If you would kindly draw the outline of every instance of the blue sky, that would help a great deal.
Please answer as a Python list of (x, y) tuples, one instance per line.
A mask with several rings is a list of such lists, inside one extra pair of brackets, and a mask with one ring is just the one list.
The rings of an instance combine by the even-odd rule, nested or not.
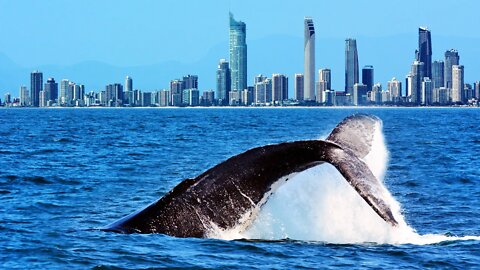
[[(232, 11), (237, 18), (247, 23), (247, 40), (250, 55), (260, 54), (254, 50), (265, 49), (252, 46), (256, 41), (273, 37), (281, 37), (299, 40), (303, 38), (303, 16), (314, 17), (318, 45), (316, 50), (322, 50), (322, 41), (339, 40), (352, 36), (360, 40), (393, 39), (397, 36), (408, 36), (410, 39), (400, 39), (406, 52), (399, 52), (399, 57), (406, 58), (404, 67), (392, 67), (392, 71), (377, 70), (378, 81), (386, 84), (386, 79), (395, 76), (403, 78), (408, 71), (417, 42), (417, 27), (426, 25), (432, 30), (434, 59), (441, 58), (445, 50), (451, 48), (459, 48), (461, 60), (478, 58), (478, 54), (468, 55), (462, 52), (474, 52), (479, 45), (480, 1), (469, 0), (441, 1), (426, 0), (354, 1), (339, 0), (333, 1), (261, 1), (245, 0), (239, 1), (199, 0), (140, 0), (136, 1), (88, 0), (77, 1), (57, 0), (40, 1), (26, 0), (0, 0), (0, 53), (21, 67), (33, 69), (38, 66), (51, 65), (67, 66), (89, 61), (96, 61), (117, 67), (126, 67), (150, 65), (167, 61), (176, 61), (187, 65), (199, 61), (214, 50), (225, 45), (223, 57), (228, 58), (228, 11)], [(328, 66), (337, 72), (337, 87), (341, 89), (344, 56), (342, 52), (344, 44), (338, 43), (338, 60), (322, 64), (322, 52), (317, 58), (317, 67)], [(386, 49), (359, 42), (360, 65), (371, 64), (363, 56), (375, 55), (376, 51)], [(466, 79), (480, 80), (480, 66), (471, 60), (466, 62)], [(304, 71), (300, 61), (293, 66), (283, 67), (279, 69)], [(12, 84), (3, 84), (0, 73), (0, 93)], [(214, 87), (210, 78), (205, 80), (205, 88)], [(303, 58), (300, 46), (294, 53)], [(434, 42), (436, 38), (441, 39), (441, 47)], [(143, 85), (144, 88), (165, 87), (161, 86)], [(249, 81), (253, 81), (253, 76), (249, 74)], [(24, 83), (28, 83), (28, 75)]]

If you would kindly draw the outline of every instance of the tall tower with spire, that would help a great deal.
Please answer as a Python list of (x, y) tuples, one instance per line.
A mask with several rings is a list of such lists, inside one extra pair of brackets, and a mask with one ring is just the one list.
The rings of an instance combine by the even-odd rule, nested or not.
[(309, 17), (305, 17), (304, 20), (304, 94), (303, 96), (304, 100), (315, 100), (315, 32), (313, 20)]

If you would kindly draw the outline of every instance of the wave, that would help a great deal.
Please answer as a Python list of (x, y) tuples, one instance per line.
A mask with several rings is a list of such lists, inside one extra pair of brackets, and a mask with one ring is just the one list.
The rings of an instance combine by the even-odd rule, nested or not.
[[(245, 228), (244, 223), (230, 230), (222, 230), (214, 226), (210, 235), (214, 238), (229, 240), (238, 239), (259, 239), (271, 241), (286, 239), (323, 242), (335, 244), (353, 244), (366, 243), (389, 244), (412, 244), (419, 245), (434, 244), (448, 241), (471, 240), (480, 240), (479, 236), (468, 236), (460, 237), (436, 234), (419, 235), (412, 227), (407, 224), (403, 215), (400, 203), (393, 197), (386, 187), (387, 199), (395, 218), (399, 224), (394, 227), (384, 221), (374, 211), (347, 182), (343, 177), (332, 165), (322, 164), (299, 174), (278, 188), (250, 222), (247, 222), (249, 226)], [(363, 159), (377, 178), (383, 180), (385, 175), (389, 155), (386, 147), (380, 125), (376, 133), (372, 151)]]

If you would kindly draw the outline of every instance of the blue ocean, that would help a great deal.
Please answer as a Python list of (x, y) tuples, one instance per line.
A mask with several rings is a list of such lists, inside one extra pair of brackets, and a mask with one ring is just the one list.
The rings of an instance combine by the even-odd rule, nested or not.
[[(0, 269), (157, 269), (161, 268), (194, 269), (335, 269), (339, 268), (350, 269), (480, 269), (480, 114), (480, 109), (470, 108), (195, 108), (150, 109), (121, 108), (117, 109), (0, 109)], [(156, 234), (117, 234), (99, 229), (157, 200), (184, 179), (194, 177), (228, 158), (258, 146), (298, 140), (324, 139), (343, 118), (355, 113), (366, 113), (378, 116), (383, 122), (383, 134), (377, 153), (367, 161), (375, 175), (383, 180), (401, 224), (394, 229), (377, 216), (331, 165), (322, 165), (305, 171), (278, 188), (248, 229), (240, 231), (217, 231), (209, 239), (179, 238)]]

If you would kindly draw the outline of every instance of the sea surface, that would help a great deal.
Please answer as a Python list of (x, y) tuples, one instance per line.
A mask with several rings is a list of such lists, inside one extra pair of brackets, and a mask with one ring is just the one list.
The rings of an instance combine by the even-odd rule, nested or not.
[[(169, 268), (206, 269), (293, 269), (353, 269), (360, 268), (383, 269), (480, 269), (480, 109), (458, 108), (367, 108), (361, 109), (341, 108), (226, 108), (132, 109), (0, 109), (0, 269), (146, 269)], [(383, 132), (389, 158), (377, 162), (387, 162), (384, 183), (400, 206), (405, 221), (415, 234), (415, 239), (401, 236), (387, 237), (369, 229), (370, 220), (379, 217), (340, 215), (356, 208), (347, 204), (351, 196), (325, 187), (331, 199), (316, 200), (313, 196), (322, 196), (323, 188), (312, 194), (310, 185), (303, 187), (301, 174), (292, 191), (282, 190), (269, 211), (270, 222), (256, 222), (256, 239), (182, 239), (161, 235), (119, 234), (97, 230), (112, 222), (157, 200), (183, 179), (193, 177), (228, 158), (254, 147), (289, 141), (324, 138), (345, 117), (357, 112), (374, 114), (383, 120)], [(319, 218), (304, 218), (305, 210), (321, 208), (331, 210)], [(322, 183), (322, 174), (317, 170), (312, 177)], [(340, 229), (345, 224), (350, 224), (349, 231)], [(288, 223), (290, 217), (298, 223)], [(296, 208), (300, 200), (302, 207)]]

